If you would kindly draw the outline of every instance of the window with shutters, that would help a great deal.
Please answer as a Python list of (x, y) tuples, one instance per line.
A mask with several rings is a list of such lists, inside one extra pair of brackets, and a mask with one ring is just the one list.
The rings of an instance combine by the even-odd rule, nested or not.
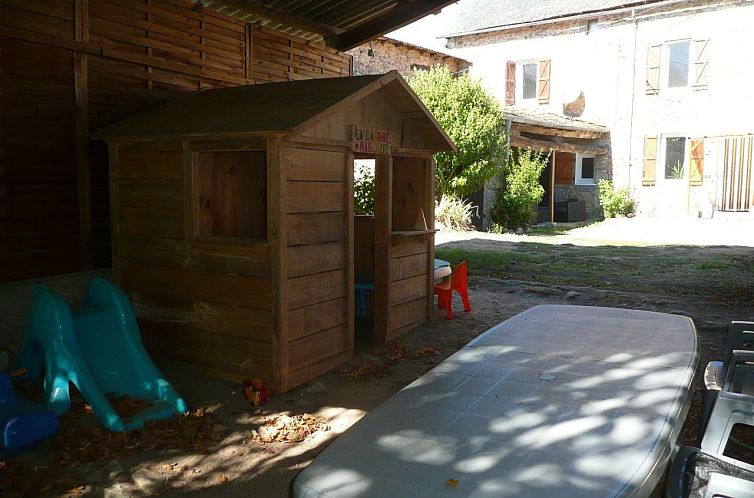
[(667, 46), (667, 85), (670, 88), (689, 86), (690, 47), (691, 44), (689, 40), (684, 41), (669, 43)]
[(516, 86), (520, 88), (520, 100), (536, 99), (537, 95), (537, 88), (538, 68), (536, 62), (524, 62), (519, 64), (519, 85)]
[(549, 103), (550, 90), (550, 70), (551, 65), (549, 59), (535, 61), (523, 61), (518, 63), (516, 67), (516, 79), (514, 83), (510, 79), (510, 61), (508, 64), (506, 78), (506, 103), (512, 104), (514, 102), (509, 102), (509, 95), (515, 91), (515, 100), (528, 101), (533, 101), (535, 98), (539, 104), (545, 104)]
[(687, 141), (686, 137), (680, 136), (665, 136), (662, 143), (663, 147), (662, 154), (663, 152), (664, 180), (679, 180), (685, 178), (686, 170), (686, 152)]
[(710, 50), (710, 39), (696, 39), (694, 40), (681, 40), (669, 42), (662, 44), (650, 44), (647, 49), (646, 72), (646, 94), (655, 95), (659, 93), (661, 87), (667, 89), (677, 89), (692, 88), (696, 90), (704, 90), (708, 88), (710, 62), (709, 58)]

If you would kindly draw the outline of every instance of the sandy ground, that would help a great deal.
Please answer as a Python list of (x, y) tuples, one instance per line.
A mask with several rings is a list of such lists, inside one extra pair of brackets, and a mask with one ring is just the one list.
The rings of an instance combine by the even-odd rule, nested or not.
[[(159, 496), (288, 497), (293, 479), (326, 445), (381, 402), (457, 350), (471, 339), (491, 326), (531, 306), (548, 303), (591, 305), (642, 309), (689, 315), (695, 322), (699, 331), (703, 362), (721, 355), (727, 324), (733, 319), (754, 319), (754, 307), (685, 300), (679, 296), (632, 293), (542, 284), (530, 282), (471, 277), (470, 282), (471, 313), (464, 313), (457, 299), (454, 318), (447, 322), (438, 313), (426, 324), (400, 338), (400, 357), (395, 358), (396, 345), (359, 347), (352, 362), (289, 393), (275, 396), (263, 408), (254, 408), (241, 396), (241, 387), (234, 383), (207, 378), (171, 364), (161, 363), (160, 367), (191, 406), (207, 406), (214, 410), (216, 440), (206, 453), (171, 450), (152, 451), (127, 457), (79, 464), (76, 469), (80, 480), (76, 495), (120, 497), (133, 496)], [(251, 443), (251, 431), (276, 415), (301, 412), (324, 417), (330, 430), (316, 432), (301, 443)], [(656, 245), (659, 241), (647, 235), (653, 228), (627, 220), (618, 220), (607, 224), (575, 230), (566, 235), (542, 238), (549, 243), (591, 244), (609, 237)], [(702, 245), (727, 244), (741, 246), (735, 250), (751, 252), (754, 241), (747, 241), (754, 231), (736, 221), (722, 234), (702, 224), (694, 225), (695, 236), (687, 234), (677, 242)], [(439, 233), (438, 243), (469, 244), (470, 248), (494, 249), (496, 241), (533, 239), (522, 236), (473, 233), (453, 234)], [(350, 369), (379, 364), (387, 369), (374, 379), (346, 380), (342, 374)], [(43, 447), (18, 457), (31, 465), (54, 465), (52, 452)], [(16, 489), (4, 489), (2, 496), (22, 496)], [(46, 494), (57, 495), (60, 490), (49, 489)], [(693, 437), (693, 428), (686, 432)]]

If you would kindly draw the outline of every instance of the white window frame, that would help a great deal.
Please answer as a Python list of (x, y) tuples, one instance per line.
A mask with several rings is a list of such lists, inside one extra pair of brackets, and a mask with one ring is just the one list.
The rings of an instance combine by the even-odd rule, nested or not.
[[(525, 60), (523, 61), (518, 61), (516, 68), (516, 97), (515, 95), (516, 102), (537, 102), (539, 67), (538, 60)], [(535, 89), (534, 96), (529, 98), (523, 98), (524, 74), (523, 66), (527, 64), (533, 64), (535, 67)]]
[[(680, 133), (670, 133), (660, 135), (660, 146), (658, 149), (658, 159), (656, 166), (655, 178), (656, 182), (677, 182), (680, 180), (685, 180), (688, 178), (689, 170), (689, 152), (690, 140), (687, 135)], [(683, 166), (683, 178), (666, 178), (665, 166), (666, 154), (667, 138), (685, 138), (684, 149), (682, 168)]]
[(595, 155), (591, 154), (578, 154), (577, 152), (575, 162), (575, 174), (574, 183), (577, 185), (594, 185), (596, 182), (596, 178), (582, 178), (582, 160), (585, 158), (590, 158), (594, 159), (594, 177), (596, 177), (597, 167), (597, 159)]
[[(694, 47), (693, 40), (684, 38), (675, 40), (667, 41), (663, 43), (660, 79), (661, 77), (660, 87), (670, 91), (680, 91), (682, 92), (690, 89), (692, 85), (694, 53), (693, 55)], [(689, 47), (688, 53), (689, 53), (687, 76), (687, 84), (684, 86), (669, 86), (670, 60), (670, 46), (678, 43), (688, 43)]]

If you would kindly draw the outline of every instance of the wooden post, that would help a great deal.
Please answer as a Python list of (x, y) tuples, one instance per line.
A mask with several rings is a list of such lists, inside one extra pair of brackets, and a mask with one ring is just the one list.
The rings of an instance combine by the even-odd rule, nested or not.
[(267, 155), (266, 159), (268, 203), (267, 225), (268, 229), (268, 242), (271, 252), (272, 276), (273, 312), (274, 319), (273, 352), (272, 364), (273, 374), (272, 385), (274, 389), (287, 390), (289, 373), (288, 336), (287, 318), (288, 314), (287, 288), (288, 284), (286, 223), (287, 201), (286, 190), (286, 170), (282, 166), (282, 157), (284, 153), (279, 140), (267, 140)]
[(556, 152), (552, 151), (549, 159), (551, 163), (550, 186), (550, 223), (554, 223), (554, 199), (555, 173), (555, 169), (556, 165), (555, 156)]
[[(80, 259), (81, 270), (91, 268), (91, 256), (90, 251), (92, 232), (89, 150), (88, 109), (88, 84), (87, 80), (88, 66), (88, 55), (74, 50), (73, 55), (74, 89), (75, 107), (77, 183), (78, 187), (79, 237)], [(89, 41), (88, 14), (88, 0), (76, 0), (74, 5), (75, 15), (75, 41), (85, 43)]]
[[(435, 182), (435, 163), (433, 158), (429, 158), (425, 162), (424, 168), (426, 185), (425, 190), (425, 207), (424, 212), (428, 230), (434, 230)], [(434, 299), (433, 295), (434, 283), (434, 266), (435, 242), (434, 231), (426, 236), (428, 246), (427, 250), (428, 254), (428, 282), (427, 315), (430, 318), (434, 308)]]
[(245, 28), (245, 43), (244, 52), (245, 72), (245, 76), (249, 83), (253, 83), (253, 60), (254, 38), (254, 34), (253, 27), (250, 23), (246, 23)]
[(350, 151), (346, 156), (346, 166), (345, 205), (346, 249), (346, 319), (348, 350), (352, 351), (354, 347), (355, 332), (354, 327), (354, 302), (355, 268), (354, 245), (354, 214), (353, 205), (354, 195), (353, 191), (354, 177), (354, 154)]
[(111, 236), (112, 278), (116, 284), (120, 285), (121, 281), (119, 250), (118, 248), (120, 239), (119, 200), (118, 167), (118, 144), (110, 143), (108, 147), (109, 159), (109, 177)]
[(374, 272), (374, 332), (375, 340), (379, 342), (385, 342), (389, 333), (390, 289), (391, 277), (390, 273), (391, 253), (392, 213), (392, 185), (393, 163), (392, 156), (384, 155), (375, 155), (375, 216), (374, 231), (375, 249)]

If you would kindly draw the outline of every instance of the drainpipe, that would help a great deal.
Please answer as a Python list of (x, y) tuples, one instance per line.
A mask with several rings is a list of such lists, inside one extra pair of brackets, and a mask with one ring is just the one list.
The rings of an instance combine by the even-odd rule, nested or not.
[(629, 191), (633, 190), (631, 180), (631, 172), (633, 164), (633, 150), (632, 146), (633, 142), (633, 129), (634, 111), (636, 96), (635, 92), (636, 86), (637, 45), (638, 22), (635, 15), (635, 9), (631, 9), (631, 15), (634, 26), (633, 55), (632, 78), (631, 107), (630, 111), (629, 134), (629, 141), (628, 145), (629, 149), (628, 164), (628, 183)]

